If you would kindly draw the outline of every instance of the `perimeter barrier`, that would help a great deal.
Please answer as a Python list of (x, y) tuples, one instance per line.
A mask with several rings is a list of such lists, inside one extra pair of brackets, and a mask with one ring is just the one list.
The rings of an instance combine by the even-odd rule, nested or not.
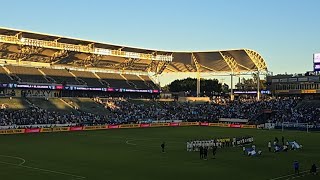
[(36, 128), (32, 128), (10, 129), (6, 129), (0, 130), (0, 135), (3, 134), (19, 134), (38, 133), (59, 132), (63, 132), (84, 131), (99, 130), (118, 129), (122, 129), (143, 128), (164, 127), (175, 127), (196, 126), (218, 127), (233, 128), (246, 128), (257, 129), (256, 125), (231, 124), (219, 123), (197, 122), (172, 122), (170, 123), (152, 123), (130, 124), (109, 125), (89, 126), (81, 126), (59, 127), (55, 127), (50, 128), (48, 127)]

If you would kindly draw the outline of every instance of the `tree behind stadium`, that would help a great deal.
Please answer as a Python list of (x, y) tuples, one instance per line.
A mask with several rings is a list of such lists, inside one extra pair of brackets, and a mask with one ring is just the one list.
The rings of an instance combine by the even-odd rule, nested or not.
[[(209, 95), (213, 95), (215, 93), (227, 92), (229, 87), (225, 84), (222, 85), (217, 79), (201, 79), (201, 85), (200, 90), (201, 88), (201, 94)], [(173, 81), (172, 83), (168, 85), (170, 92), (183, 92), (181, 91), (188, 92), (196, 92), (196, 88), (197, 80), (196, 78), (185, 78), (187, 79), (177, 80)]]

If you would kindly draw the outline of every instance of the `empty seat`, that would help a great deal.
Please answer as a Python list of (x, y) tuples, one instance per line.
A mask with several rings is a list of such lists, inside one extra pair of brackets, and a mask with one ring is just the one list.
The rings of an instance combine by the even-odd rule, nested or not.
[(10, 83), (14, 81), (9, 77), (7, 73), (3, 68), (4, 67), (0, 67), (0, 83)]
[(87, 86), (94, 87), (104, 87), (103, 84), (101, 84), (99, 80), (92, 72), (84, 71), (72, 71), (73, 74), (78, 78), (79, 78), (84, 81), (87, 85)]
[(120, 74), (110, 73), (102, 73), (98, 72), (97, 74), (101, 79), (102, 80), (107, 82), (110, 86), (110, 87), (115, 88), (121, 88), (134, 89), (134, 87), (129, 85), (126, 81)]
[(77, 85), (82, 84), (78, 82), (72, 74), (70, 74), (68, 70), (64, 69), (55, 69), (41, 68), (41, 72), (42, 71), (48, 76), (56, 81), (56, 83), (63, 84), (70, 84)]
[(141, 78), (144, 79), (144, 80), (149, 87), (153, 89), (159, 89), (157, 85), (151, 80), (149, 76), (144, 75), (140, 75)]
[(42, 83), (46, 83), (48, 82), (44, 77), (42, 73), (36, 68), (30, 67), (14, 66), (8, 65), (10, 66), (4, 66), (10, 71), (11, 75), (13, 75), (17, 76), (20, 80), (22, 82)]
[(149, 89), (151, 88), (147, 86), (143, 80), (136, 75), (130, 74), (123, 74), (124, 77), (130, 82), (134, 84), (137, 89)]

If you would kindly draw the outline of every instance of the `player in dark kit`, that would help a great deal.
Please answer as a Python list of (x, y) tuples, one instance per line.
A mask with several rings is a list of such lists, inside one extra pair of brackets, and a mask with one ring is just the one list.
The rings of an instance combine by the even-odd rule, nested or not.
[(165, 153), (165, 143), (164, 141), (161, 145), (162, 151), (162, 153)]
[(299, 175), (299, 162), (298, 161), (294, 161), (294, 165), (293, 163), (295, 175)]
[(310, 172), (311, 174), (316, 175), (317, 175), (317, 167), (314, 163), (311, 167)]
[(213, 154), (213, 159), (215, 159), (216, 151), (217, 151), (217, 147), (215, 145), (213, 148), (213, 152), (212, 150)]
[(200, 159), (203, 159), (204, 149), (201, 145), (199, 148), (200, 152)]
[(206, 147), (204, 147), (204, 154), (203, 152), (204, 156), (204, 160), (207, 160), (208, 148)]

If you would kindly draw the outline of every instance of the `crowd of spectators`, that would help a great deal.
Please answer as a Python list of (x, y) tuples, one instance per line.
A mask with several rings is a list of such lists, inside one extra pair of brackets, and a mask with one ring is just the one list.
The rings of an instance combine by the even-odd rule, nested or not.
[(18, 110), (2, 109), (0, 111), (0, 126), (27, 125), (32, 125), (55, 124), (83, 124), (87, 123), (98, 124), (104, 124), (105, 117), (98, 115), (92, 113), (79, 111), (75, 112), (61, 113), (63, 112), (48, 111), (39, 107), (32, 106), (25, 109)]
[(317, 108), (312, 106), (306, 107), (296, 107), (300, 100), (289, 98), (270, 98), (259, 101), (252, 99), (241, 99), (234, 101), (227, 99), (215, 99), (210, 103), (183, 103), (174, 101), (172, 102), (160, 102), (156, 100), (150, 100), (145, 102), (141, 101), (139, 102), (123, 98), (103, 98), (105, 99), (94, 98), (98, 105), (103, 105), (108, 113), (105, 115), (99, 115), (92, 112), (84, 112), (79, 109), (74, 112), (69, 112), (65, 113), (45, 110), (40, 107), (32, 106), (26, 109), (18, 110), (11, 110), (3, 107), (0, 111), (0, 126), (51, 124), (68, 124), (91, 125), (114, 124), (129, 123), (144, 122), (176, 120), (189, 121), (198, 121), (215, 122), (222, 118), (231, 118), (248, 119), (250, 123), (255, 121), (264, 113), (269, 113), (270, 115), (266, 120), (270, 122), (286, 122), (319, 123), (320, 116), (320, 112)]
[(270, 122), (279, 123), (287, 122), (290, 123), (307, 123), (311, 125), (315, 125), (320, 124), (320, 109), (317, 105), (311, 106), (305, 106), (303, 105), (295, 108), (291, 107), (293, 106), (288, 106), (284, 108), (282, 108), (276, 109), (274, 115), (270, 118)]
[(258, 101), (254, 99), (240, 99), (235, 101), (225, 98), (214, 99), (211, 103), (187, 103), (173, 102), (151, 103), (133, 103), (125, 99), (108, 98), (98, 101), (101, 103), (111, 112), (108, 118), (116, 123), (124, 120), (127, 122), (132, 122), (138, 120), (162, 121), (167, 120), (199, 121), (215, 122), (219, 120), (219, 118), (228, 118), (247, 119), (250, 121), (254, 121), (262, 113), (269, 111), (290, 110), (296, 106), (298, 101), (297, 99), (282, 99), (271, 98)]

